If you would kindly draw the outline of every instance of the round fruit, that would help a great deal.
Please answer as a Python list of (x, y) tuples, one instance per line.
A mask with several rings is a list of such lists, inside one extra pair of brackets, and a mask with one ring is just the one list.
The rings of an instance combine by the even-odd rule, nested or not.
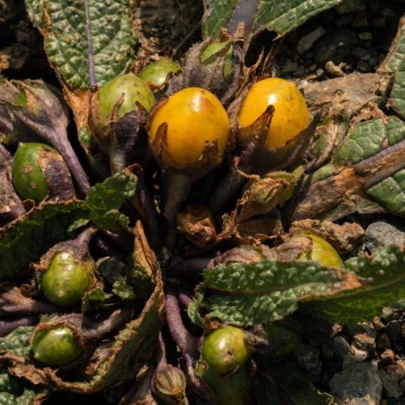
[(220, 375), (224, 375), (233, 371), (237, 367), (242, 367), (248, 359), (249, 355), (249, 351), (245, 342), (245, 332), (241, 329), (231, 326), (225, 326), (225, 327), (217, 329), (209, 334), (204, 340), (202, 347), (202, 359), (208, 364), (208, 368), (211, 369)]
[(77, 260), (71, 252), (58, 252), (53, 258), (48, 269), (42, 273), (40, 279), (41, 289), (50, 302), (56, 305), (65, 306), (73, 305), (80, 302), (84, 294), (90, 287), (94, 279), (94, 266), (92, 260), (85, 260), (81, 261)]
[(217, 142), (218, 148), (217, 164), (221, 161), (228, 142), (230, 127), (227, 113), (218, 99), (210, 91), (200, 88), (190, 87), (173, 94), (168, 100), (153, 111), (147, 126), (152, 151), (157, 155), (153, 142), (161, 124), (167, 123), (167, 151), (176, 168), (181, 169), (192, 167), (198, 163), (206, 146), (206, 142)]
[(41, 150), (50, 151), (54, 153), (58, 153), (55, 149), (45, 144), (39, 143), (20, 143), (13, 159), (12, 168), (12, 182), (18, 194), (25, 199), (33, 199), (37, 204), (43, 200), (48, 194), (48, 190), (44, 176), (40, 166), (40, 154)]
[[(212, 56), (216, 54), (220, 53), (220, 51), (224, 49), (228, 44), (227, 42), (221, 42), (217, 43), (212, 43), (206, 46), (203, 51), (201, 55), (201, 61), (204, 62)], [(227, 52), (223, 58), (224, 58), (223, 72), (226, 77), (232, 72), (232, 46), (230, 46)]]
[(334, 267), (343, 267), (343, 262), (339, 255), (332, 245), (322, 238), (318, 236), (311, 233), (304, 232), (293, 236), (291, 240), (298, 240), (307, 238), (311, 239), (312, 245), (312, 251), (310, 252), (301, 254), (298, 258), (298, 260), (309, 260), (316, 261), (320, 263), (325, 266)]
[(144, 82), (149, 83), (159, 88), (165, 84), (167, 76), (171, 73), (175, 73), (181, 70), (181, 66), (179, 64), (168, 58), (163, 57), (157, 61), (153, 62), (148, 65), (139, 73), (138, 77), (144, 81)]
[(33, 339), (32, 346), (34, 357), (34, 359), (43, 364), (49, 366), (61, 366), (69, 363), (77, 359), (81, 355), (83, 351), (72, 330), (68, 327), (57, 327), (53, 329), (43, 329), (36, 332)]
[(252, 124), (265, 112), (266, 108), (270, 105), (274, 106), (275, 112), (271, 122), (268, 134), (266, 147), (269, 149), (283, 146), (288, 141), (292, 139), (309, 125), (310, 120), (308, 111), (304, 97), (293, 83), (280, 78), (269, 78), (257, 82), (251, 87), (245, 97), (238, 115), (240, 127), (246, 127)]
[(106, 119), (122, 95), (124, 93), (124, 98), (117, 110), (118, 117), (121, 117), (127, 113), (137, 108), (136, 102), (138, 102), (148, 111), (152, 108), (155, 103), (155, 98), (152, 92), (145, 82), (134, 74), (129, 73), (125, 75), (119, 76), (109, 81), (99, 89), (100, 114), (103, 119)]

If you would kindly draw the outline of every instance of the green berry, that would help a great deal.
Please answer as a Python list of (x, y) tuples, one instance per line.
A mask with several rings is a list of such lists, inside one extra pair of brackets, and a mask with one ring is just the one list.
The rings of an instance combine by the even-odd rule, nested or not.
[(40, 166), (41, 151), (49, 151), (54, 153), (58, 153), (55, 149), (45, 144), (39, 143), (20, 143), (18, 148), (14, 156), (12, 166), (12, 181), (15, 189), (22, 198), (34, 200), (37, 204), (43, 200), (48, 194), (48, 190), (44, 176)]
[(152, 85), (158, 88), (162, 87), (165, 83), (169, 73), (175, 73), (181, 70), (181, 66), (179, 64), (168, 58), (163, 57), (157, 61), (151, 63), (146, 66), (139, 74), (139, 78), (140, 78), (147, 83)]
[(124, 98), (117, 110), (118, 117), (121, 117), (127, 113), (137, 108), (136, 102), (140, 103), (148, 112), (151, 109), (155, 103), (155, 98), (152, 92), (145, 82), (134, 74), (131, 73), (117, 77), (104, 84), (99, 90), (100, 114), (103, 119), (107, 118), (123, 94), (124, 94)]
[(245, 332), (241, 329), (231, 326), (225, 326), (210, 333), (204, 340), (202, 347), (202, 358), (207, 363), (208, 367), (220, 375), (224, 375), (233, 371), (238, 367), (242, 367), (247, 361), (250, 354), (245, 342)]
[(44, 365), (56, 367), (65, 365), (77, 359), (81, 355), (83, 351), (72, 330), (68, 327), (58, 327), (51, 329), (43, 329), (36, 332), (33, 339), (32, 347), (34, 359)]
[(77, 260), (71, 252), (60, 252), (55, 254), (47, 270), (41, 274), (40, 280), (41, 288), (43, 292), (50, 302), (56, 305), (64, 306), (68, 306), (76, 304), (80, 302), (84, 294), (90, 287), (94, 279), (94, 263), (90, 260)]

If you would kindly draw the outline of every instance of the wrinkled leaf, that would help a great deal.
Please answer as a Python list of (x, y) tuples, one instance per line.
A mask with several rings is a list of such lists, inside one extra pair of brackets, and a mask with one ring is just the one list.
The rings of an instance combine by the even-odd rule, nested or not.
[(392, 306), (405, 296), (405, 274), (403, 270), (405, 267), (405, 252), (403, 246), (390, 246), (376, 252), (372, 257), (355, 257), (350, 259), (345, 262), (345, 268), (350, 271), (362, 277), (372, 280), (372, 282), (355, 291), (343, 291), (329, 297), (319, 297), (306, 299), (298, 306), (305, 312), (315, 316), (324, 318), (334, 322), (350, 325), (360, 322), (368, 321), (381, 314), (383, 308)]
[(136, 40), (132, 27), (132, 22), (130, 16), (130, 2), (126, 0), (92, 2), (88, 0), (84, 1), (26, 0), (29, 15), (33, 23), (37, 25), (44, 37), (45, 43), (45, 51), (51, 64), (56, 70), (62, 80), (71, 90), (88, 88), (94, 84), (102, 85), (107, 81), (123, 73), (134, 60), (134, 47)]
[(15, 354), (20, 355), (28, 355), (31, 349), (31, 347), (28, 342), (28, 339), (32, 333), (35, 327), (29, 326), (22, 326), (9, 333), (9, 334), (3, 337), (0, 337), (0, 351), (9, 351)]
[[(262, 0), (253, 2), (258, 4), (258, 8), (253, 8), (244, 0), (205, 0), (207, 11), (204, 18), (203, 25), (203, 33), (205, 37), (211, 35), (215, 36), (219, 34), (222, 28), (226, 28), (231, 20), (236, 9), (239, 15), (249, 21), (254, 20), (252, 33), (254, 34), (267, 28), (274, 31), (280, 35), (284, 35), (298, 27), (310, 18), (320, 13), (337, 5), (341, 0), (291, 0), (287, 1), (267, 0)], [(239, 7), (238, 9), (238, 3), (241, 3)]]
[[(404, 215), (402, 203), (405, 199), (403, 188), (403, 171), (405, 164), (403, 157), (405, 146), (405, 123), (396, 117), (386, 117), (380, 110), (376, 109), (363, 117), (368, 120), (353, 123), (343, 143), (334, 156), (332, 168), (328, 175), (317, 176), (318, 172), (323, 171), (324, 167), (320, 168), (313, 176), (318, 179), (307, 188), (303, 190), (297, 199), (292, 218), (294, 220), (313, 218), (325, 219), (333, 221), (354, 212), (369, 213), (385, 212), (398, 215)], [(326, 167), (332, 167), (329, 163)]]
[(0, 229), (0, 260), (1, 264), (0, 273), (0, 281), (18, 275), (18, 273), (27, 268), (31, 263), (36, 261), (51, 247), (57, 243), (69, 238), (68, 228), (72, 223), (78, 219), (86, 216), (86, 211), (83, 202), (77, 201), (73, 201), (65, 203), (47, 203), (34, 208), (26, 214), (4, 227)]
[(221, 321), (241, 326), (248, 326), (260, 323), (266, 324), (282, 319), (297, 309), (298, 300), (306, 296), (327, 295), (335, 293), (339, 291), (355, 289), (364, 284), (365, 280), (355, 275), (333, 268), (326, 268), (317, 262), (307, 261), (293, 261), (285, 263), (272, 259), (256, 263), (248, 264), (237, 263), (226, 266), (219, 266), (204, 272), (204, 279), (207, 290), (203, 303), (204, 307), (209, 311), (211, 316), (218, 317)]
[(85, 206), (89, 209), (90, 215), (89, 219), (96, 224), (112, 231), (117, 231), (128, 227), (128, 218), (122, 214), (118, 212), (124, 202), (127, 198), (132, 197), (135, 193), (137, 181), (136, 176), (130, 173), (129, 174), (121, 172), (107, 179), (102, 183), (97, 184), (91, 188), (85, 202)]

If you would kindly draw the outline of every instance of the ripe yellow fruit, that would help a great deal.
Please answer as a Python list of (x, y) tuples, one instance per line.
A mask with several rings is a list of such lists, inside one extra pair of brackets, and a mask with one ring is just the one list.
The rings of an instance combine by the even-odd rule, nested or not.
[(158, 161), (159, 146), (153, 143), (159, 128), (162, 124), (167, 123), (167, 151), (176, 169), (181, 169), (189, 168), (197, 165), (208, 142), (217, 142), (218, 148), (215, 165), (220, 163), (228, 142), (230, 127), (228, 116), (223, 106), (213, 93), (201, 88), (192, 87), (181, 90), (173, 95), (163, 104), (159, 106), (153, 111), (147, 126), (151, 148)]
[(244, 99), (238, 115), (239, 123), (242, 128), (253, 124), (264, 112), (270, 104), (276, 109), (270, 125), (266, 146), (269, 149), (283, 146), (288, 141), (293, 138), (309, 125), (310, 119), (308, 111), (304, 97), (293, 83), (280, 78), (269, 78), (257, 82), (250, 88)]

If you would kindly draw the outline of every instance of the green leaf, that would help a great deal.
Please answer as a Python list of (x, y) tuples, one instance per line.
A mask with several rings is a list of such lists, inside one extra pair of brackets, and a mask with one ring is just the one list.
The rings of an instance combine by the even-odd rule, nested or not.
[(200, 314), (199, 313), (199, 309), (202, 303), (204, 298), (203, 294), (199, 293), (196, 293), (193, 299), (190, 303), (187, 309), (187, 312), (188, 316), (192, 322), (201, 328), (204, 329), (204, 320)]
[(134, 48), (136, 41), (130, 16), (130, 0), (105, 1), (77, 0), (66, 0), (62, 1), (54, 0), (26, 0), (29, 15), (33, 23), (38, 26), (45, 39), (45, 50), (50, 62), (70, 89), (87, 89), (93, 84), (103, 85), (107, 81), (125, 72), (130, 64), (134, 61)]
[(393, 306), (405, 296), (405, 254), (403, 246), (390, 246), (376, 252), (372, 257), (354, 257), (345, 262), (345, 268), (350, 271), (362, 277), (369, 279), (371, 282), (356, 290), (350, 291), (344, 291), (328, 297), (314, 297), (303, 300), (299, 306), (301, 310), (314, 316), (321, 317), (331, 321), (349, 325), (353, 325), (359, 322), (368, 321), (381, 314), (383, 308)]
[(6, 226), (0, 229), (0, 280), (9, 279), (28, 267), (32, 262), (36, 262), (48, 249), (57, 243), (69, 238), (68, 227), (77, 220), (87, 215), (83, 202), (77, 201), (72, 201), (65, 203), (56, 203), (50, 202), (34, 208), (26, 214), (20, 217)]
[(122, 278), (114, 282), (112, 292), (122, 299), (125, 300), (132, 300), (136, 299), (136, 295), (133, 290), (131, 286), (127, 284), (127, 282)]
[(387, 59), (381, 68), (383, 71), (395, 73), (393, 86), (390, 94), (389, 103), (392, 107), (404, 117), (405, 117), (405, 39), (404, 20), (402, 19), (399, 24), (397, 36), (396, 37), (391, 45), (391, 49)]
[(23, 326), (17, 328), (4, 337), (0, 337), (0, 351), (8, 351), (13, 353), (17, 355), (28, 355), (31, 349), (28, 339), (32, 333), (35, 327), (29, 326)]
[[(287, 1), (271, 0), (259, 0), (256, 14), (253, 19), (253, 34), (267, 28), (276, 32), (281, 35), (284, 35), (298, 27), (310, 18), (320, 13), (337, 5), (341, 0), (291, 0)], [(211, 35), (216, 36), (220, 33), (222, 28), (226, 28), (238, 4), (238, 0), (206, 0), (207, 11), (203, 23), (203, 35), (206, 37)], [(244, 15), (243, 11), (239, 14)], [(250, 19), (251, 15), (246, 17)]]
[(217, 317), (223, 322), (245, 327), (259, 323), (266, 324), (282, 319), (297, 309), (298, 300), (306, 296), (327, 295), (335, 292), (360, 286), (362, 282), (360, 278), (340, 270), (332, 268), (326, 268), (317, 262), (307, 261), (293, 261), (286, 263), (273, 259), (251, 264), (238, 263), (225, 266), (220, 266), (204, 272), (205, 286), (207, 290), (203, 303), (213, 317)]
[(91, 188), (85, 202), (85, 206), (89, 209), (90, 215), (90, 220), (97, 225), (112, 231), (119, 230), (128, 226), (128, 218), (118, 212), (121, 207), (127, 198), (131, 197), (135, 194), (137, 182), (136, 176), (132, 174), (128, 174), (120, 172), (107, 179), (102, 183), (97, 184)]

